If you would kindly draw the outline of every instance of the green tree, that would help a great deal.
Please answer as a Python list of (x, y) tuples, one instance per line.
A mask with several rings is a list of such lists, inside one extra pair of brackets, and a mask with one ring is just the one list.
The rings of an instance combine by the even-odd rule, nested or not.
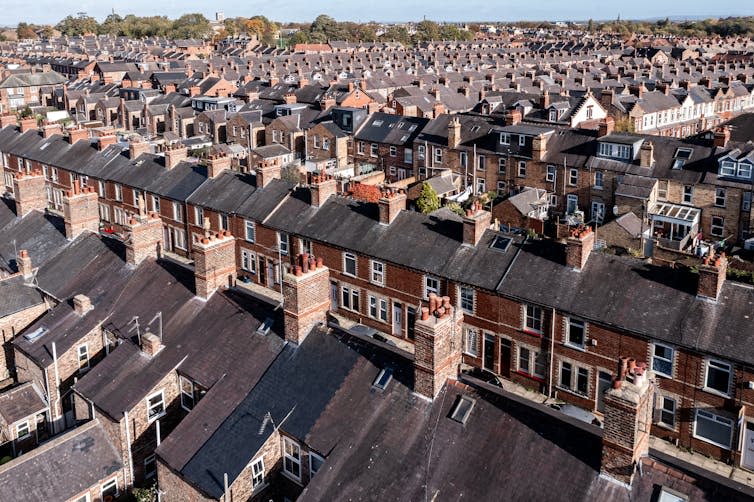
[(98, 32), (99, 34), (118, 35), (122, 34), (124, 20), (119, 14), (112, 13), (106, 17), (104, 21), (99, 25)]
[(419, 41), (424, 41), (439, 40), (441, 35), (440, 28), (438, 24), (432, 21), (427, 20), (423, 20), (417, 24), (416, 29), (416, 39)]
[(64, 18), (55, 28), (65, 35), (74, 36), (98, 32), (98, 24), (95, 18), (89, 16), (84, 12), (79, 12), (75, 17), (71, 15)]
[(402, 26), (392, 26), (386, 30), (380, 37), (381, 40), (387, 42), (399, 42), (404, 45), (409, 45), (411, 42), (411, 38), (406, 28)]
[(176, 38), (202, 38), (210, 35), (212, 31), (209, 22), (205, 16), (199, 13), (184, 14), (173, 22), (171, 35)]
[(440, 208), (440, 200), (437, 193), (427, 182), (423, 183), (421, 192), (419, 197), (417, 200), (417, 205), (420, 211), (424, 214), (428, 214)]
[(588, 21), (587, 26), (587, 30), (589, 33), (593, 33), (595, 30), (594, 22), (593, 19), (590, 18)]
[(19, 22), (18, 26), (16, 31), (18, 40), (25, 39), (33, 39), (38, 37), (35, 31), (33, 26), (29, 24), (24, 22)]

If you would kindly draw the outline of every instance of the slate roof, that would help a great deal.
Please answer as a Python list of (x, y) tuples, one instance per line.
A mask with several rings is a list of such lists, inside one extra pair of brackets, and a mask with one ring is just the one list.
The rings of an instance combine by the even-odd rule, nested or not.
[(44, 299), (40, 292), (34, 286), (26, 284), (21, 275), (4, 280), (0, 281), (0, 297), (2, 300), (0, 303), (0, 319), (18, 312), (32, 307), (44, 303)]
[(123, 468), (121, 457), (109, 440), (107, 435), (99, 421), (95, 419), (55, 438), (43, 445), (0, 467), (0, 499), (15, 502), (37, 502), (43, 500), (68, 500), (88, 488), (94, 486)]
[(414, 117), (406, 117), (378, 112), (369, 115), (354, 136), (356, 140), (378, 143), (382, 143), (394, 145), (408, 145), (413, 144), (414, 139), (420, 134), (425, 126), (429, 123), (429, 119)]
[(60, 251), (67, 243), (64, 233), (63, 222), (60, 218), (46, 215), (38, 211), (33, 211), (21, 218), (16, 218), (0, 230), (0, 268), (12, 273), (18, 271), (15, 262), (17, 252), (23, 249), (28, 250), (33, 266), (38, 267)]
[(10, 389), (4, 390), (0, 395), (0, 418), (7, 424), (11, 424), (37, 413), (44, 411), (47, 406), (40, 391), (33, 382), (26, 382)]

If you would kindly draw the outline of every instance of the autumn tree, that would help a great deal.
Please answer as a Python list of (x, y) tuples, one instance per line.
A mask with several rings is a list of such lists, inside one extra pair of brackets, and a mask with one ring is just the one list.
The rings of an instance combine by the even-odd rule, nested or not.
[(38, 38), (36, 33), (31, 25), (25, 22), (20, 22), (17, 27), (16, 33), (19, 40), (25, 39), (29, 39)]

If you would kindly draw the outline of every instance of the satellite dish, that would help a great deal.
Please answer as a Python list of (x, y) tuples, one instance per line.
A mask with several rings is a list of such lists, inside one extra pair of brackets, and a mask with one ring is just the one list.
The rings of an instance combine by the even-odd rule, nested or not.
[(616, 216), (618, 215), (619, 209), (617, 205), (614, 205), (612, 209), (613, 214)]

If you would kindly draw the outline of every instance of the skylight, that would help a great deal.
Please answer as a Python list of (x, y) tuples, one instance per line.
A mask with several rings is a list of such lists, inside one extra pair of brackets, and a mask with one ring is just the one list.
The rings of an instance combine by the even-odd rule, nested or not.
[(257, 328), (256, 333), (265, 336), (267, 336), (271, 328), (274, 323), (274, 319), (270, 317), (267, 317), (261, 325)]
[(512, 241), (511, 238), (498, 235), (493, 241), (490, 247), (499, 251), (504, 252), (508, 249)]
[(679, 159), (683, 159), (685, 160), (690, 158), (693, 152), (693, 150), (689, 148), (677, 148), (676, 152), (675, 153), (674, 158)]
[(383, 368), (378, 374), (372, 386), (379, 390), (385, 390), (392, 378), (392, 368)]
[(45, 335), (48, 331), (49, 330), (45, 327), (41, 327), (31, 332), (24, 335), (24, 337), (27, 341), (32, 342), (33, 342)]
[(451, 411), (450, 418), (455, 421), (464, 425), (467, 421), (476, 401), (465, 396), (459, 396)]
[(383, 120), (375, 120), (372, 124), (372, 126), (376, 127), (380, 127), (383, 123)]

